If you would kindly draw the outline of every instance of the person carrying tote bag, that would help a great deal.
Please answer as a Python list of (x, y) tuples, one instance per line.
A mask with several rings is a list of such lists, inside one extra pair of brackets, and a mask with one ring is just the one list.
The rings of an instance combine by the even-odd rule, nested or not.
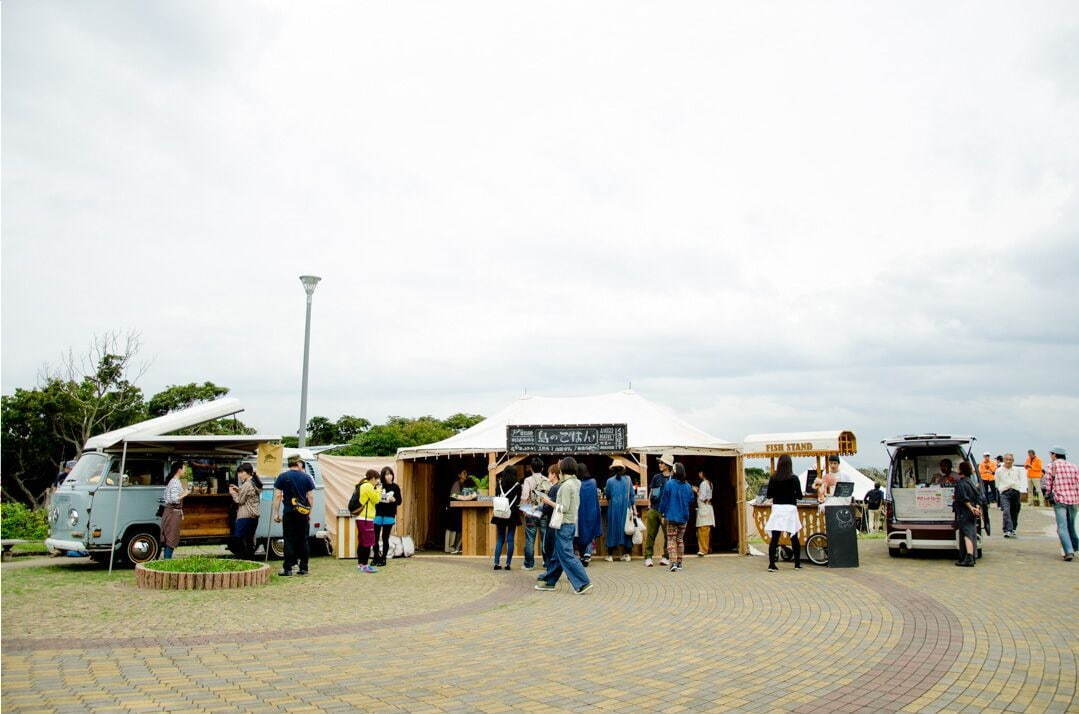
[[(616, 556), (623, 562), (629, 562), (631, 558), (630, 554), (633, 544), (633, 536), (636, 531), (636, 516), (633, 500), (634, 491), (631, 479), (624, 474), (625, 468), (619, 464), (614, 464), (611, 468), (611, 475), (607, 480), (604, 487), (604, 494), (608, 502), (606, 546), (608, 553), (605, 560), (612, 563)], [(621, 556), (616, 552), (621, 550)]]

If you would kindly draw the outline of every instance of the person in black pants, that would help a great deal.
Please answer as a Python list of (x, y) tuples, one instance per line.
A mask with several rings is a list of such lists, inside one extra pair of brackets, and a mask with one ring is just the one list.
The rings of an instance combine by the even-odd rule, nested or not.
[[(543, 534), (542, 556), (545, 570), (553, 558), (557, 529), (550, 528), (548, 525), (553, 514), (555, 500), (560, 483), (560, 471), (557, 463), (549, 465), (547, 473), (549, 488), (546, 494), (541, 496), (541, 510), (540, 529)], [(541, 574), (536, 580), (543, 580), (545, 576)]]
[(389, 538), (394, 527), (397, 508), (401, 502), (401, 489), (395, 482), (395, 475), (393, 470), (389, 465), (381, 470), (382, 495), (381, 500), (376, 506), (376, 514), (374, 519), (375, 535), (375, 549), (374, 566), (386, 566), (389, 547)]
[(775, 473), (770, 477), (767, 486), (767, 497), (772, 500), (771, 513), (764, 528), (772, 533), (769, 548), (769, 572), (777, 572), (776, 559), (780, 537), (783, 532), (789, 533), (794, 556), (795, 568), (800, 569), (800, 544), (798, 533), (802, 527), (797, 511), (797, 502), (802, 496), (800, 484), (793, 472), (791, 457), (783, 454), (778, 460)]
[(954, 487), (952, 508), (955, 514), (957, 529), (959, 533), (959, 549), (960, 557), (954, 564), (961, 567), (972, 567), (976, 565), (977, 547), (977, 531), (983, 497), (973, 482), (973, 470), (968, 461), (964, 460), (959, 463), (959, 474), (953, 476), (952, 486)]
[(305, 471), (303, 462), (297, 455), (288, 459), (288, 468), (275, 479), (273, 507), (274, 521), (282, 524), (285, 553), (281, 576), (291, 576), (293, 567), (298, 564), (298, 575), (304, 576), (308, 575), (309, 548), (308, 544), (309, 518), (312, 508), (311, 494), (316, 490), (313, 480)]

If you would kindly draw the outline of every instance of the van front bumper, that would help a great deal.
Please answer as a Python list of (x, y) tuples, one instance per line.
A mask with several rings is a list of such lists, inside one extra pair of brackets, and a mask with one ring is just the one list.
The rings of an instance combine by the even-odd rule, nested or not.
[(45, 547), (50, 550), (84, 552), (88, 550), (84, 543), (77, 541), (50, 538), (45, 539)]

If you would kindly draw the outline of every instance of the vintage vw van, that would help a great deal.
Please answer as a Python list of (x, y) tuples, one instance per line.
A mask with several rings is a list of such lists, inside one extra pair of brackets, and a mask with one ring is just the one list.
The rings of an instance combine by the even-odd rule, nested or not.
[[(181, 545), (228, 543), (236, 510), (227, 486), (236, 483), (236, 467), (244, 461), (254, 461), (260, 443), (280, 441), (279, 435), (184, 436), (167, 434), (242, 411), (238, 399), (223, 399), (186, 409), (89, 439), (73, 471), (55, 493), (48, 514), (50, 533), (45, 545), (52, 550), (88, 552), (95, 559), (106, 563), (115, 549), (115, 562), (127, 565), (156, 559), (160, 552), (159, 507), (162, 503), (168, 465), (175, 460), (187, 461), (192, 467), (192, 493), (184, 499), (184, 518), (181, 528)], [(272, 479), (263, 477), (261, 510), (256, 539), (274, 558), (283, 556), (281, 523), (272, 523)], [(313, 454), (301, 453), (316, 485), (310, 531), (314, 553), (324, 552), (329, 535), (323, 522), (325, 510), (322, 477)]]
[[(889, 476), (885, 504), (887, 510), (886, 527), (888, 548), (890, 556), (898, 556), (919, 549), (958, 550), (958, 539), (952, 507), (953, 488), (934, 484), (934, 476), (938, 473), (941, 460), (948, 459), (952, 462), (952, 471), (957, 473), (959, 463), (965, 460), (971, 464), (975, 486), (980, 489), (977, 479), (977, 470), (971, 454), (975, 438), (971, 436), (956, 436), (928, 433), (896, 437), (882, 441), (890, 456)], [(981, 553), (981, 537), (977, 545), (979, 556)]]

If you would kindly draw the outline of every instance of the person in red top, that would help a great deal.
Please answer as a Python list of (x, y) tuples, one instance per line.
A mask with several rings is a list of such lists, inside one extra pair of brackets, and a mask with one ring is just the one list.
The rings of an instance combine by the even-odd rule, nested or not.
[(1046, 505), (1042, 490), (1041, 480), (1044, 472), (1042, 460), (1038, 457), (1033, 449), (1027, 451), (1028, 455), (1024, 467), (1027, 472), (1030, 505), (1039, 507)]
[(1063, 559), (1070, 562), (1079, 548), (1079, 539), (1076, 532), (1076, 514), (1079, 509), (1079, 468), (1066, 460), (1066, 454), (1063, 447), (1053, 447), (1050, 451), (1051, 462), (1045, 470), (1042, 483), (1048, 500), (1054, 507), (1059, 538), (1064, 552)]
[(998, 495), (995, 479), (995, 472), (998, 467), (997, 462), (992, 459), (989, 452), (984, 452), (982, 461), (979, 465), (979, 473), (981, 480), (983, 495), (985, 499), (988, 503), (999, 503), (999, 493)]

